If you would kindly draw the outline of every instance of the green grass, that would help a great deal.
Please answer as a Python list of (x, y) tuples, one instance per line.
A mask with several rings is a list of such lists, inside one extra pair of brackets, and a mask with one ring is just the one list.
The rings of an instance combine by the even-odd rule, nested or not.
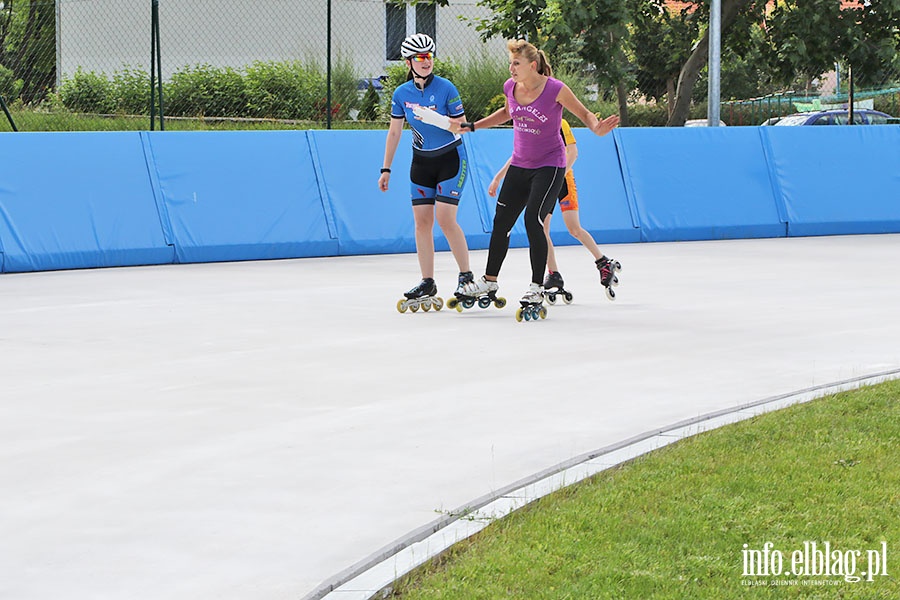
[[(402, 579), (394, 589), (394, 598), (412, 599), (658, 599), (817, 598), (900, 599), (900, 382), (889, 382), (778, 411), (684, 440), (548, 496), (498, 521)], [(840, 577), (809, 576), (751, 577), (743, 576), (743, 545), (760, 550), (767, 541), (783, 554), (789, 570), (793, 551), (803, 550), (805, 542), (830, 543), (833, 551), (863, 550), (857, 572), (865, 569), (866, 550), (880, 550), (887, 541), (887, 575), (852, 583)]]

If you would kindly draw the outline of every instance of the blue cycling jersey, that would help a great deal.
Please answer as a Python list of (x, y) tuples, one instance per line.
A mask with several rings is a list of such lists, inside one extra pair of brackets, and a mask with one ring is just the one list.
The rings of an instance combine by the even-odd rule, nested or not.
[(465, 114), (459, 92), (449, 80), (438, 76), (432, 76), (423, 89), (417, 88), (412, 79), (397, 87), (392, 97), (391, 114), (392, 118), (405, 118), (410, 125), (413, 136), (413, 153), (428, 156), (437, 156), (459, 145), (462, 141), (459, 135), (426, 123), (416, 118), (412, 111), (413, 107), (420, 106), (430, 108), (443, 115), (458, 117)]

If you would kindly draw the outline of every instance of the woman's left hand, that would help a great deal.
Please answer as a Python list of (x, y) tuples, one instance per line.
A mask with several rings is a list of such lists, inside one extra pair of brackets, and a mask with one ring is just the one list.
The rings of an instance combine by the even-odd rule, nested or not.
[(614, 114), (602, 120), (598, 120), (596, 125), (591, 129), (595, 134), (602, 136), (607, 134), (619, 125), (619, 116)]

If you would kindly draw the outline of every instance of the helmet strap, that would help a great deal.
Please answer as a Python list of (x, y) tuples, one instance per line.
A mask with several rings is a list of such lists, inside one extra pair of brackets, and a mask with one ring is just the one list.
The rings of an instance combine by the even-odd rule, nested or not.
[(410, 70), (416, 86), (421, 89), (424, 89), (433, 77), (433, 72), (425, 76), (419, 75), (416, 71), (413, 65), (415, 61), (410, 61)]

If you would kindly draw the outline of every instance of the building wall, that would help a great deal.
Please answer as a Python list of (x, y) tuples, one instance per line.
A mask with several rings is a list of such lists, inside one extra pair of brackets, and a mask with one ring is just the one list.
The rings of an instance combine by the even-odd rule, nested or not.
[[(202, 64), (239, 69), (256, 61), (312, 60), (324, 66), (327, 46), (327, 0), (260, 0), (256, 2), (223, 3), (219, 0), (160, 1), (160, 41), (164, 79), (186, 66)], [(79, 67), (86, 71), (104, 72), (108, 75), (127, 67), (149, 70), (151, 47), (151, 9), (148, 0), (60, 0), (58, 7), (58, 70), (61, 77), (69, 76)], [(351, 60), (362, 76), (382, 75), (387, 64), (385, 47), (386, 31), (384, 2), (377, 0), (332, 0), (332, 62), (339, 56)], [(474, 29), (459, 18), (482, 18), (489, 13), (475, 4), (476, 0), (463, 0), (437, 9), (436, 40), (440, 56), (461, 60), (474, 50), (505, 53), (504, 41), (497, 39), (483, 45)], [(415, 19), (407, 19), (407, 33), (414, 33)]]

